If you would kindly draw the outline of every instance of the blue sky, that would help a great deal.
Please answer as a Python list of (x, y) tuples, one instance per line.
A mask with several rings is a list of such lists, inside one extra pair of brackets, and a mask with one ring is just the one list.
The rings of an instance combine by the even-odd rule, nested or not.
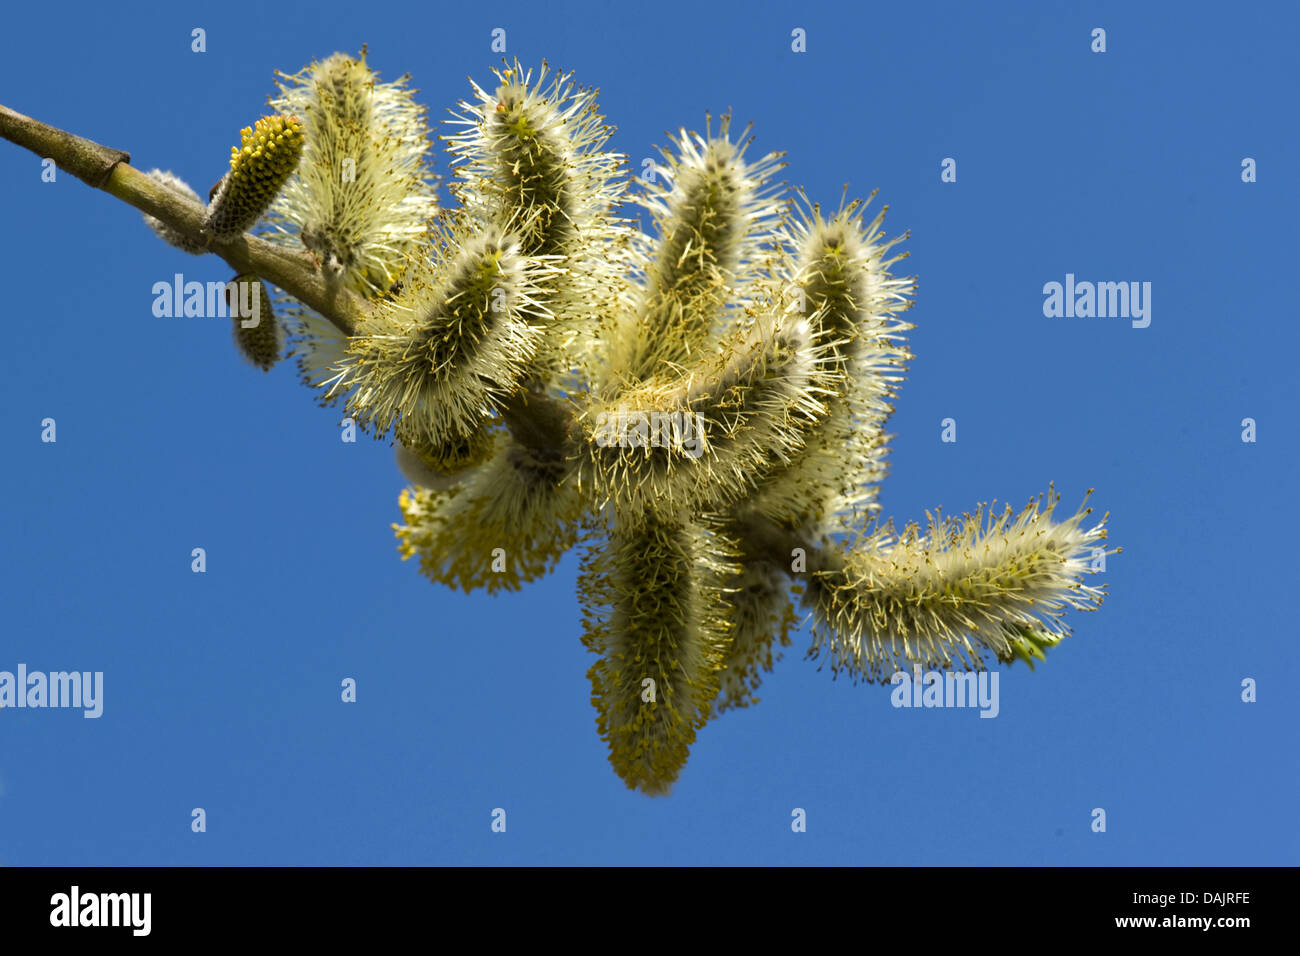
[[(288, 2), (139, 8), (16, 6), (6, 14), (14, 43), (0, 63), (0, 102), (178, 173), (202, 193), (220, 176), (238, 129), (259, 116), (276, 70), (368, 43), (371, 63), (387, 80), (409, 71), (435, 119), (499, 64), (489, 32), (505, 27), (509, 54), (533, 65), (544, 58), (600, 89), (617, 147), (639, 165), (672, 130), (728, 109), (755, 126), (757, 151), (786, 150), (786, 178), (826, 203), (879, 189), (891, 235), (910, 230), (905, 271), (919, 276), (911, 366), (894, 414), (892, 469), (880, 499), (901, 524), (937, 506), (952, 515), (994, 498), (1020, 507), (1054, 480), (1067, 510), (1092, 486), (1097, 509), (1110, 512), (1109, 599), (1032, 673), (1020, 664), (1001, 673), (999, 714), (891, 708), (888, 689), (833, 680), (805, 659), (806, 629), (763, 685), (761, 704), (707, 725), (672, 796), (651, 800), (623, 788), (596, 733), (574, 589), (578, 555), (521, 593), (494, 598), (440, 590), (399, 559), (392, 533), (401, 481), (386, 444), (339, 442), (337, 411), (318, 408), (287, 363), (264, 376), (235, 357), (226, 320), (154, 318), (152, 285), (178, 271), (203, 282), (230, 278), (218, 258), (193, 259), (156, 241), (132, 209), (66, 175), (44, 184), (36, 156), (0, 142), (0, 214), (9, 356), (0, 386), (2, 541), (0, 669), (104, 671), (104, 716), (61, 710), (0, 710), (0, 864), (1296, 864), (1297, 652), (1281, 596), (1295, 590), (1295, 239), (1294, 9), (1282, 5), (910, 4), (893, 9), (785, 3), (413, 5), (409, 8)], [(1043, 285), (1078, 280), (1151, 282), (1151, 323), (1043, 316)], [(358, 680), (358, 703), (339, 702), (342, 678)], [(193, 547), (207, 549), (207, 573), (190, 573)], [(207, 53), (190, 52), (191, 28), (207, 30)], [(939, 441), (943, 418), (958, 420), (958, 442)], [(192, 808), (207, 810), (207, 833), (190, 832)], [(1240, 701), (1242, 679), (1258, 681), (1258, 702)], [(807, 833), (791, 832), (792, 809), (807, 810)], [(45, 417), (57, 420), (57, 443), (40, 442)], [(1093, 28), (1106, 29), (1106, 53), (1090, 52)], [(806, 29), (807, 52), (791, 52), (793, 28)], [(507, 833), (489, 829), (496, 807), (507, 810)], [(957, 182), (940, 182), (946, 157), (957, 160)], [(1256, 160), (1258, 182), (1242, 182), (1243, 158)], [(1257, 442), (1241, 441), (1243, 418), (1256, 420)], [(1095, 807), (1107, 811), (1106, 833), (1090, 830)]]

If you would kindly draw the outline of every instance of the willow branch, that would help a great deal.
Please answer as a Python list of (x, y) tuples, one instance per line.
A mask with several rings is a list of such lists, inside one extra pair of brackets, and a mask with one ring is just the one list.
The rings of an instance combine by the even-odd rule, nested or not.
[[(225, 240), (212, 239), (202, 232), (205, 207), (169, 189), (129, 164), (129, 154), (62, 130), (0, 105), (0, 137), (56, 162), (58, 168), (156, 218), (187, 237), (203, 244), (239, 274), (254, 274), (274, 284), (321, 315), (350, 337), (371, 306), (365, 299), (327, 281), (308, 253), (293, 251), (248, 234)], [(502, 414), (514, 437), (540, 461), (559, 461), (571, 456), (575, 439), (572, 413), (567, 403), (527, 389), (515, 393)], [(809, 568), (821, 568), (820, 549), (804, 538), (756, 515), (745, 517), (745, 533), (760, 554), (791, 575), (790, 549), (801, 546), (809, 551)]]
[(293, 252), (248, 234), (225, 240), (210, 239), (202, 231), (205, 207), (169, 189), (128, 164), (130, 155), (61, 130), (0, 105), (0, 136), (45, 158), (53, 159), (58, 168), (152, 216), (199, 243), (228, 263), (239, 274), (254, 274), (278, 286), (324, 317), (349, 336), (369, 307), (363, 298), (342, 288), (328, 283), (307, 252)]

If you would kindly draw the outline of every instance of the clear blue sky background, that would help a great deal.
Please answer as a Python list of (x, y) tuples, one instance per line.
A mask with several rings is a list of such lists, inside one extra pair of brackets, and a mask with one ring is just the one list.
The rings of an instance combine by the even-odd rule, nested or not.
[[(491, 73), (490, 29), (506, 28), (509, 55), (559, 65), (600, 88), (617, 147), (639, 164), (671, 130), (728, 109), (755, 125), (758, 150), (788, 150), (787, 178), (826, 202), (879, 188), (891, 234), (911, 230), (906, 271), (919, 275), (911, 371), (898, 401), (884, 511), (905, 522), (936, 506), (955, 514), (995, 497), (1019, 507), (1054, 480), (1071, 508), (1090, 486), (1111, 519), (1110, 599), (1036, 670), (1004, 670), (998, 719), (967, 710), (893, 710), (887, 688), (836, 682), (804, 659), (807, 631), (763, 685), (761, 705), (707, 726), (672, 797), (651, 800), (623, 788), (593, 725), (571, 554), (550, 579), (499, 599), (439, 590), (399, 560), (391, 530), (402, 484), (386, 444), (339, 442), (337, 411), (318, 408), (287, 364), (264, 376), (235, 357), (226, 320), (154, 318), (151, 286), (178, 271), (202, 282), (230, 277), (217, 258), (192, 259), (156, 241), (132, 209), (64, 174), (48, 185), (33, 154), (0, 142), (0, 253), (6, 289), (0, 503), (0, 668), (104, 670), (104, 717), (57, 710), (0, 712), (0, 864), (1296, 864), (1297, 655), (1282, 596), (1295, 591), (1296, 134), (1293, 6), (1223, 4), (826, 5), (794, 3), (382, 5), (314, 1), (140, 8), (20, 4), (7, 9), (0, 103), (130, 152), (136, 166), (171, 168), (202, 192), (221, 175), (237, 131), (261, 113), (273, 74), (366, 42), (385, 79), (409, 70), (435, 118)], [(1043, 318), (1042, 285), (1065, 277), (1153, 283), (1152, 322)], [(357, 705), (338, 700), (345, 676), (360, 682)], [(959, 442), (940, 443), (940, 420), (957, 418)], [(208, 573), (190, 573), (190, 550), (207, 548)], [(45, 416), (58, 420), (57, 445), (38, 440)], [(191, 808), (207, 809), (208, 833), (190, 832)], [(190, 53), (192, 27), (207, 29), (207, 53)], [(1107, 29), (1107, 53), (1090, 52), (1091, 28)], [(508, 810), (507, 834), (489, 831), (494, 807)], [(1242, 158), (1258, 160), (1258, 183), (1241, 182)], [(1258, 703), (1240, 702), (1244, 677), (1258, 680)], [(1258, 421), (1258, 443), (1240, 441), (1242, 418)], [(1090, 832), (1092, 808), (1107, 809), (1107, 833)], [(958, 160), (958, 182), (939, 181), (944, 157)], [(792, 28), (807, 30), (807, 53), (790, 52)], [(794, 807), (807, 810), (807, 833), (790, 832)]]

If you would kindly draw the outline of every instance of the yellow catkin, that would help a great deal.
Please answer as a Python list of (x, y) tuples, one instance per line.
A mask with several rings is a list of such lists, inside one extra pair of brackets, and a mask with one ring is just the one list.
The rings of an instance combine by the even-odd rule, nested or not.
[(258, 119), (254, 126), (242, 129), (240, 146), (232, 147), (231, 170), (221, 181), (209, 206), (204, 225), (205, 232), (218, 239), (234, 237), (252, 227), (270, 206), (296, 167), (302, 154), (304, 140), (302, 123), (295, 117), (278, 115)]
[(305, 246), (316, 258), (326, 277), (370, 299), (386, 295), (399, 281), (411, 257), (425, 244), (427, 228), (438, 209), (428, 157), (431, 149), (426, 110), (415, 101), (406, 77), (385, 84), (368, 66), (364, 52), (358, 58), (340, 53), (309, 65), (294, 75), (281, 75), (279, 95), (271, 101), (274, 107), (301, 116), (307, 136), (301, 163), (271, 211), (272, 241)]
[(408, 437), (435, 446), (468, 438), (488, 423), (492, 414), (520, 385), (541, 335), (546, 314), (537, 301), (537, 280), (542, 273), (534, 262), (518, 253), (517, 237), (491, 228), (476, 232), (458, 218), (441, 235), (438, 258), (409, 274), (400, 293), (383, 301), (359, 322), (329, 386), (332, 393), (347, 394), (347, 410), (358, 423), (381, 436), (400, 423)]
[(578, 539), (583, 500), (572, 483), (562, 483), (563, 469), (554, 462), (539, 461), (504, 434), (495, 435), (490, 459), (456, 481), (437, 487), (417, 487), (403, 490), (400, 502), (405, 524), (394, 525), (403, 559), (419, 556), (421, 572), (434, 582), (463, 590), (514, 591), (549, 572), (558, 560)]
[(598, 729), (609, 747), (611, 764), (629, 788), (652, 794), (667, 793), (684, 765), (698, 729), (708, 720), (720, 688), (732, 627), (724, 580), (737, 572), (732, 544), (699, 523), (662, 520), (642, 523), (634, 528), (610, 527), (607, 540), (586, 555), (579, 584), (585, 623), (584, 644), (601, 658), (589, 670)]
[(814, 612), (812, 656), (825, 656), (834, 672), (847, 672), (855, 681), (888, 682), (894, 672), (919, 664), (925, 669), (984, 670), (986, 654), (1001, 662), (1038, 657), (1070, 632), (1062, 617), (1065, 609), (1094, 610), (1104, 597), (1104, 589), (1080, 583), (1105, 536), (1104, 519), (1088, 530), (1080, 525), (1091, 509), (1083, 507), (1063, 523), (1051, 520), (1060, 496), (1049, 491), (1046, 509), (1037, 498), (1014, 517), (1010, 508), (985, 520), (983, 507), (957, 521), (932, 516), (926, 535), (913, 523), (897, 538), (889, 525), (853, 542), (839, 564), (810, 575), (808, 591)]

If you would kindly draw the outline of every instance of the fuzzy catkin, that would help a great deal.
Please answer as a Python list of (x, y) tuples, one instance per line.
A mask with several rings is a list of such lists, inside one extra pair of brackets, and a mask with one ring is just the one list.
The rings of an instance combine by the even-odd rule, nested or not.
[(583, 502), (574, 485), (563, 481), (563, 469), (553, 462), (541, 461), (502, 432), (491, 437), (491, 450), (485, 463), (449, 474), (423, 460), (424, 469), (411, 469), (409, 476), (421, 486), (404, 490), (399, 498), (405, 524), (394, 524), (403, 560), (418, 556), (421, 570), (432, 581), (463, 590), (513, 591), (551, 571), (559, 557), (577, 542)]
[(250, 273), (233, 278), (227, 288), (227, 300), (232, 321), (234, 342), (240, 355), (251, 364), (265, 372), (270, 370), (282, 357), (284, 341), (283, 331), (275, 314), (270, 293), (263, 281)]
[(460, 131), (447, 138), (456, 177), (450, 187), (467, 214), (482, 224), (517, 234), (522, 255), (540, 257), (555, 270), (539, 300), (546, 310), (546, 335), (530, 365), (529, 384), (536, 388), (562, 387), (570, 376), (591, 377), (605, 322), (632, 301), (630, 249), (635, 231), (614, 211), (625, 195), (624, 156), (605, 149), (611, 133), (597, 110), (595, 91), (576, 87), (569, 74), (554, 73), (544, 63), (536, 75), (516, 65), (496, 72), (499, 82), (492, 91), (474, 84), (474, 99), (462, 102), (449, 123)]
[(888, 251), (900, 240), (882, 240), (883, 210), (866, 224), (855, 201), (827, 219), (816, 206), (804, 209), (783, 231), (794, 260), (783, 268), (802, 299), (804, 313), (827, 349), (839, 382), (825, 397), (826, 415), (802, 430), (804, 452), (774, 466), (745, 507), (787, 527), (819, 530), (835, 523), (848, 528), (877, 511), (876, 488), (885, 475), (888, 437), (883, 431), (910, 355), (903, 343), (904, 333), (913, 327), (896, 316), (911, 305), (912, 280), (890, 277), (888, 268), (901, 257), (887, 258)]
[(629, 788), (653, 795), (668, 793), (684, 765), (698, 729), (708, 721), (720, 687), (732, 626), (724, 590), (726, 578), (736, 573), (733, 544), (700, 523), (664, 520), (645, 523), (631, 529), (613, 524), (603, 545), (587, 552), (578, 589), (584, 610), (584, 644), (600, 658), (589, 670), (598, 729), (609, 748), (611, 764)]
[(1061, 618), (1066, 608), (1093, 610), (1104, 597), (1104, 589), (1080, 583), (1095, 549), (1105, 538), (1104, 520), (1088, 530), (1080, 525), (1092, 509), (1083, 507), (1063, 523), (1051, 521), (1060, 496), (1049, 490), (1047, 508), (1041, 508), (1041, 496), (1013, 517), (1010, 507), (995, 517), (981, 508), (957, 521), (932, 517), (926, 535), (913, 523), (896, 539), (888, 526), (854, 541), (840, 566), (809, 575), (808, 596), (814, 612), (812, 657), (825, 656), (834, 673), (845, 672), (856, 681), (887, 682), (895, 672), (919, 664), (924, 669), (985, 669), (985, 654), (1004, 662), (1025, 657), (1028, 637), (1035, 649), (1053, 644), (1070, 631)]
[(579, 469), (600, 500), (610, 500), (629, 516), (650, 507), (659, 510), (717, 510), (749, 495), (772, 469), (788, 464), (802, 451), (804, 433), (826, 414), (824, 401), (839, 384), (832, 353), (779, 289), (772, 291), (747, 326), (738, 329), (684, 370), (662, 374), (607, 401), (592, 403), (583, 416)]
[(287, 244), (301, 244), (314, 254), (327, 277), (370, 299), (386, 294), (399, 281), (411, 257), (425, 241), (427, 229), (438, 208), (428, 158), (431, 146), (425, 108), (415, 102), (406, 77), (384, 84), (368, 66), (364, 52), (359, 58), (339, 53), (290, 75), (282, 74), (273, 107), (300, 116), (306, 133), (302, 160), (271, 210), (272, 240)]
[(440, 245), (443, 255), (408, 274), (400, 293), (379, 303), (358, 325), (330, 385), (330, 392), (347, 393), (347, 409), (359, 424), (383, 436), (400, 422), (411, 439), (435, 446), (473, 436), (510, 394), (517, 390), (538, 343), (545, 316), (537, 301), (538, 267), (519, 254), (516, 237), (493, 230), (473, 234), (459, 222), (442, 234)]
[(656, 237), (653, 247), (639, 246), (645, 258), (636, 265), (645, 278), (634, 308), (612, 332), (606, 382), (615, 387), (647, 380), (672, 365), (689, 362), (722, 329), (735, 320), (728, 307), (747, 295), (747, 283), (760, 274), (764, 248), (774, 237), (786, 203), (772, 177), (781, 168), (780, 155), (772, 152), (751, 163), (745, 157), (747, 144), (737, 144), (730, 139), (730, 116), (723, 116), (717, 135), (700, 136), (683, 130), (672, 140), (676, 151), (664, 150), (665, 166), (655, 168), (637, 201), (649, 211)]
[[(145, 222), (155, 234), (174, 247), (193, 255), (203, 255), (207, 250), (203, 242), (187, 236), (153, 216), (146, 213), (143, 217)], [(203, 201), (195, 191), (183, 179), (172, 172), (154, 168), (146, 174), (162, 185), (186, 197), (199, 205), (203, 205)]]

